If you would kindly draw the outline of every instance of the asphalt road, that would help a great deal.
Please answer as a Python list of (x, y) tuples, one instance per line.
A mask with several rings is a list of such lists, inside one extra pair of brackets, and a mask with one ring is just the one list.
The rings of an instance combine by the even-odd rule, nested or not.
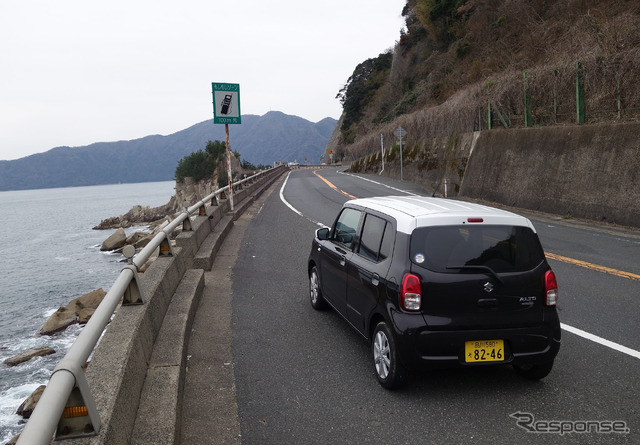
[[(309, 304), (306, 263), (314, 230), (321, 224), (330, 225), (344, 202), (352, 197), (403, 194), (400, 190), (428, 194), (412, 184), (371, 176), (364, 178), (328, 170), (292, 170), (279, 192), (272, 193), (246, 230), (233, 271), (232, 304), (233, 356), (239, 417), (243, 444), (393, 444), (451, 443), (468, 444), (585, 443), (640, 443), (640, 331), (638, 311), (640, 307), (640, 233), (538, 214), (527, 214), (534, 222), (558, 279), (560, 289), (559, 312), (564, 329), (561, 349), (552, 373), (539, 383), (519, 378), (510, 366), (442, 371), (412, 375), (408, 386), (393, 392), (378, 386), (366, 343), (333, 311), (316, 312)], [(518, 424), (514, 414), (531, 429), (591, 431), (558, 433), (530, 432)], [(627, 433), (604, 432), (623, 428)]]

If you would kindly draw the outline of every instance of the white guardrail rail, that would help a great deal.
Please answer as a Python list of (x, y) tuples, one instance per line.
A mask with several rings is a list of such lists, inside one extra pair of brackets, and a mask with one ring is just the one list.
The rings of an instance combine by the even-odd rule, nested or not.
[[(17, 445), (41, 445), (50, 444), (52, 440), (68, 439), (96, 435), (102, 425), (82, 368), (88, 360), (121, 300), (123, 308), (129, 305), (145, 304), (138, 282), (138, 271), (159, 247), (159, 255), (173, 255), (169, 235), (182, 223), (184, 232), (192, 230), (190, 216), (193, 214), (206, 215), (205, 204), (210, 201), (212, 205), (217, 205), (229, 190), (229, 185), (215, 191), (192, 206), (187, 208), (152, 239), (122, 271), (70, 348), (54, 369), (45, 390), (17, 441)], [(274, 169), (270, 169), (233, 183), (233, 188), (240, 188), (245, 184), (254, 182), (265, 174), (272, 173)]]

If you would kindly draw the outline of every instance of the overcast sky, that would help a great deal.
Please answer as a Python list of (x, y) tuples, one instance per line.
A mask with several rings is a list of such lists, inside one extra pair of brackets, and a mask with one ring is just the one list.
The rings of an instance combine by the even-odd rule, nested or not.
[(85, 0), (0, 0), (0, 160), (16, 159), (63, 145), (80, 146), (96, 142), (134, 139), (152, 134), (170, 134), (213, 117), (211, 82), (239, 83), (242, 114), (263, 115), (272, 109), (316, 122), (326, 117), (339, 118), (342, 110), (336, 95), (358, 64), (393, 47), (404, 24), (401, 12), (407, 0), (243, 0), (121, 1), (96, 2)]

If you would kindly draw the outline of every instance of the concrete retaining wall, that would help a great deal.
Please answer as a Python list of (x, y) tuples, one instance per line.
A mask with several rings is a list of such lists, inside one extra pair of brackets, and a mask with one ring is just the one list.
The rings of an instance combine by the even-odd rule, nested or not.
[[(631, 226), (640, 226), (640, 139), (640, 123), (621, 123), (546, 127), (522, 129), (498, 129), (427, 140), (408, 137), (404, 155), (403, 179), (423, 186), (428, 194), (445, 195), (445, 180), (447, 196), (474, 198), (516, 207)], [(351, 171), (378, 175), (382, 167), (380, 156), (377, 152), (353, 162)], [(395, 151), (387, 154), (383, 176), (400, 179), (399, 155)]]
[(640, 160), (640, 123), (567, 126), (486, 131), (481, 133), (468, 160), (460, 190), (461, 196), (496, 202), (511, 206), (632, 226), (640, 226), (640, 184), (639, 180)]
[(105, 332), (91, 360), (86, 372), (89, 388), (95, 400), (102, 424), (99, 435), (89, 438), (67, 440), (71, 444), (129, 444), (140, 401), (141, 394), (154, 345), (172, 298), (186, 271), (190, 269), (195, 255), (207, 236), (215, 230), (220, 221), (230, 219), (224, 217), (230, 214), (236, 219), (249, 203), (279, 177), (286, 169), (278, 168), (258, 182), (243, 190), (234, 193), (235, 212), (230, 213), (230, 201), (222, 201), (220, 206), (208, 207), (206, 216), (192, 218), (193, 231), (180, 233), (177, 238), (173, 256), (157, 258), (140, 278), (140, 284), (144, 294), (145, 301), (144, 305), (120, 307)]

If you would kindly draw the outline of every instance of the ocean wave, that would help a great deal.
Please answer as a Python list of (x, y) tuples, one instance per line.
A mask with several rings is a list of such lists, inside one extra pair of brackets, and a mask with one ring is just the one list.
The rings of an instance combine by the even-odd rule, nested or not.
[(0, 440), (3, 444), (7, 442), (22, 430), (25, 420), (20, 416), (15, 413), (22, 402), (42, 384), (46, 384), (43, 382), (26, 383), (21, 385), (12, 387), (4, 391), (0, 391), (0, 426), (2, 426), (2, 432), (0, 436)]

